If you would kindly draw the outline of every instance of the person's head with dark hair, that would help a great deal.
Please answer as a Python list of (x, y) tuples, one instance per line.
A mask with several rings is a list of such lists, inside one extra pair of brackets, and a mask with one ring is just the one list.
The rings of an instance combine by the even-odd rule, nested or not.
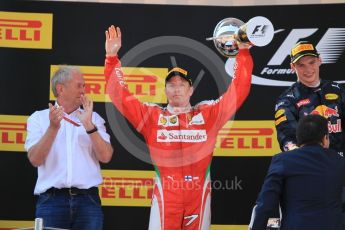
[(321, 144), (323, 147), (328, 148), (329, 146), (329, 141), (328, 124), (327, 120), (323, 117), (319, 115), (307, 115), (300, 119), (298, 123), (296, 135), (297, 139), (297, 146), (301, 146), (309, 144)]

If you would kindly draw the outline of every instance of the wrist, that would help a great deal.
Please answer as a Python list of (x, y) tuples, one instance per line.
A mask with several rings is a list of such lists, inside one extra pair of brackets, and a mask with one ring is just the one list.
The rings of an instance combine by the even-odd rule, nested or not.
[(87, 134), (91, 134), (97, 131), (98, 131), (98, 130), (97, 126), (93, 125), (95, 126), (91, 129), (86, 129), (86, 132)]
[(59, 130), (60, 126), (60, 124), (56, 125), (54, 125), (50, 124), (48, 128), (49, 130), (53, 132), (57, 132)]
[(106, 57), (116, 57), (118, 55), (116, 54), (110, 53), (106, 53)]
[(95, 126), (92, 121), (86, 121), (88, 122), (84, 122), (83, 125), (85, 129), (86, 130), (90, 130), (94, 128)]

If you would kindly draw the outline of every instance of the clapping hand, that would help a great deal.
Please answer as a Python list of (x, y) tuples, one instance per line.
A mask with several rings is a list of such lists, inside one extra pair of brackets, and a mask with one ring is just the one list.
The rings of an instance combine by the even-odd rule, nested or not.
[(50, 102), (49, 105), (49, 115), (50, 125), (52, 128), (56, 128), (56, 129), (60, 128), (60, 123), (63, 118), (64, 114), (64, 110), (62, 106), (56, 107), (58, 106), (53, 106)]
[(76, 115), (87, 131), (95, 127), (94, 126), (92, 123), (93, 104), (93, 101), (86, 96), (85, 95), (81, 95), (81, 100), (83, 107), (84, 111), (82, 112), (78, 111)]

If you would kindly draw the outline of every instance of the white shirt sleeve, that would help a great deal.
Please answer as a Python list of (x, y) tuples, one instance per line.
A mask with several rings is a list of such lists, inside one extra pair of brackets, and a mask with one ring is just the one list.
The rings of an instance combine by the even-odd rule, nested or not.
[(27, 123), (27, 135), (24, 147), (27, 152), (33, 145), (34, 145), (39, 142), (39, 141), (42, 137), (44, 135), (43, 130), (40, 124), (40, 116), (38, 111), (36, 111), (28, 118)]
[(93, 113), (93, 117), (92, 115), (93, 121), (94, 123), (97, 128), (100, 135), (106, 142), (110, 143), (110, 135), (106, 132), (105, 121), (98, 113), (94, 112)]

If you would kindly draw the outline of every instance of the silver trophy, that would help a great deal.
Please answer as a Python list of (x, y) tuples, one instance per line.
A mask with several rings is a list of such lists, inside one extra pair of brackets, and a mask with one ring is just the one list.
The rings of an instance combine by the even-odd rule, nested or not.
[(206, 39), (207, 40), (213, 40), (214, 44), (217, 49), (223, 56), (228, 57), (235, 57), (239, 51), (238, 43), (246, 43), (253, 46), (265, 46), (271, 42), (273, 38), (274, 33), (274, 29), (272, 24), (266, 17), (258, 16), (251, 19), (246, 23), (236, 18), (226, 18), (219, 22), (215, 28), (213, 35), (214, 36)]

